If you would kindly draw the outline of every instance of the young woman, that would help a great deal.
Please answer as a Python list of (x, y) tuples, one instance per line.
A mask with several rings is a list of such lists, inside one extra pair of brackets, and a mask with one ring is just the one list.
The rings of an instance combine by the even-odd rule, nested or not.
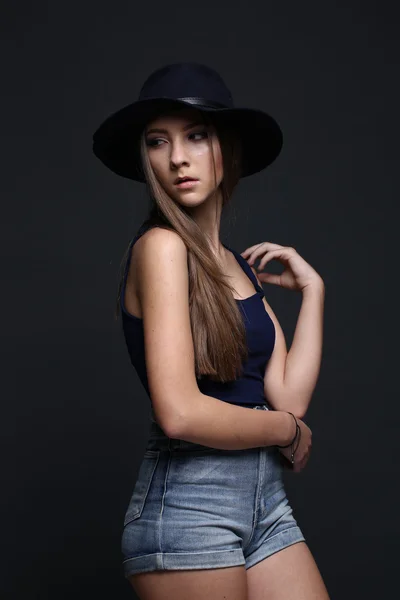
[[(262, 111), (234, 107), (230, 92), (216, 71), (196, 63), (178, 63), (156, 70), (144, 83), (138, 100), (110, 116), (94, 134), (94, 154), (115, 173), (146, 184), (150, 199), (150, 213), (129, 244), (118, 299), (129, 356), (151, 400), (152, 418), (149, 438), (125, 517), (122, 544), (124, 573), (141, 600), (222, 600), (326, 600), (329, 595), (287, 499), (282, 477), (285, 465), (298, 473), (306, 464), (311, 450), (311, 431), (303, 420), (318, 377), (321, 359), (324, 282), (317, 272), (292, 248), (267, 241), (255, 244), (240, 254), (222, 243), (219, 236), (221, 216), (239, 180), (268, 166), (278, 155), (282, 145), (282, 132), (274, 119)], [(303, 300), (292, 345), (288, 353), (280, 324), (264, 296), (261, 281), (302, 292)], [(281, 276), (268, 274), (262, 270), (274, 258), (286, 266)], [(252, 265), (259, 258), (258, 274)]]

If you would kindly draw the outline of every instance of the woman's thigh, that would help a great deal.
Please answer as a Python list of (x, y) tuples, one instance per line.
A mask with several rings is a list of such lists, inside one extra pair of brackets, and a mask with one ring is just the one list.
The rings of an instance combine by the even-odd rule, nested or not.
[(302, 541), (285, 548), (264, 559), (247, 570), (248, 600), (329, 600), (329, 595), (315, 561), (306, 543)]
[(247, 581), (245, 565), (233, 567), (210, 569), (161, 571), (135, 574), (128, 578), (136, 594), (140, 600), (220, 600), (225, 597), (231, 600), (248, 600), (247, 591)]

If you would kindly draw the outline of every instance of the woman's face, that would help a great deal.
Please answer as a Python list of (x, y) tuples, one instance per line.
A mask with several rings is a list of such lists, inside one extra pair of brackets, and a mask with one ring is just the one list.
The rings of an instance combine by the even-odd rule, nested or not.
[[(220, 185), (223, 175), (221, 148), (214, 128), (203, 124), (196, 110), (190, 109), (158, 117), (149, 123), (146, 128), (145, 137), (149, 160), (156, 176), (166, 193), (179, 203), (189, 207), (197, 206), (206, 200)], [(195, 178), (194, 182), (180, 185), (175, 181), (181, 177)], [(214, 171), (211, 146), (214, 153), (216, 182), (214, 178)]]

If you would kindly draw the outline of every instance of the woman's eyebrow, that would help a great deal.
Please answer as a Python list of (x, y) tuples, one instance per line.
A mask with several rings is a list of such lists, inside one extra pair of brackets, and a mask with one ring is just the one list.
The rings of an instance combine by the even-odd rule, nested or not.
[[(160, 128), (152, 128), (147, 131), (147, 134), (154, 133), (163, 133), (167, 134), (168, 132), (167, 130)], [(195, 126), (203, 124), (202, 123), (198, 121), (185, 125), (182, 129), (183, 131), (187, 130)]]

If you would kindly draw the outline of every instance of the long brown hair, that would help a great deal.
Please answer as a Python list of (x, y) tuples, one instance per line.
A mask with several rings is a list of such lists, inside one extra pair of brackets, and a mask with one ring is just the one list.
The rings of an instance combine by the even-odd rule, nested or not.
[[(149, 227), (156, 226), (176, 231), (185, 243), (188, 253), (189, 296), (190, 317), (194, 348), (196, 378), (207, 376), (214, 381), (227, 382), (235, 379), (242, 374), (242, 364), (248, 357), (245, 328), (242, 315), (233, 296), (234, 289), (227, 281), (211, 250), (207, 237), (187, 211), (171, 199), (163, 189), (153, 172), (148, 156), (144, 131), (141, 140), (141, 157), (151, 204), (149, 212), (145, 221)], [(220, 142), (223, 165), (223, 176), (220, 186), (222, 194), (222, 210), (227, 206), (240, 177), (241, 150), (239, 141), (231, 127), (216, 121), (208, 114), (200, 113), (206, 125), (213, 127)], [(120, 300), (124, 273), (128, 257), (128, 248), (121, 263), (121, 271), (115, 315), (117, 320), (120, 313)], [(215, 177), (216, 177), (215, 158), (210, 136), (208, 142), (210, 146)]]

